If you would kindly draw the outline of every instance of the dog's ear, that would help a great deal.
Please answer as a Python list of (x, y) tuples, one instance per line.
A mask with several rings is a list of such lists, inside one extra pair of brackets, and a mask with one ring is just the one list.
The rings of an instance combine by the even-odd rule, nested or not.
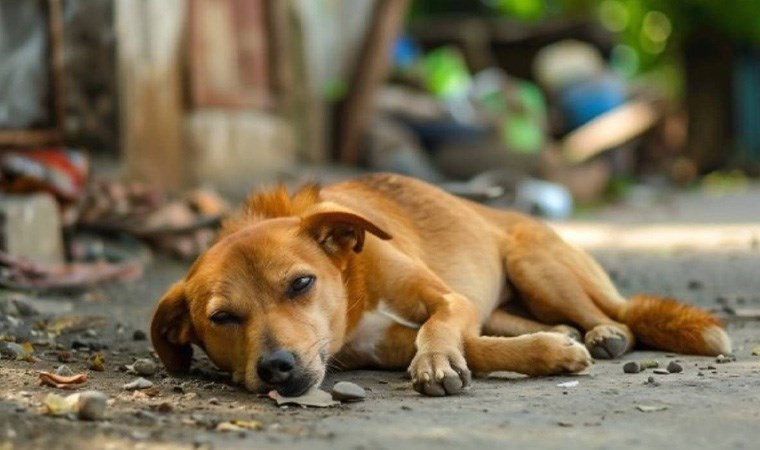
[(194, 339), (194, 329), (190, 317), (184, 291), (184, 282), (180, 281), (173, 285), (160, 301), (154, 313), (151, 325), (151, 339), (156, 352), (170, 373), (185, 373), (189, 371), (193, 352), (191, 344)]
[(357, 253), (363, 249), (366, 231), (384, 240), (392, 239), (390, 235), (369, 220), (354, 212), (338, 210), (328, 210), (313, 213), (302, 219), (302, 227), (307, 232), (330, 254), (346, 253), (351, 250)]

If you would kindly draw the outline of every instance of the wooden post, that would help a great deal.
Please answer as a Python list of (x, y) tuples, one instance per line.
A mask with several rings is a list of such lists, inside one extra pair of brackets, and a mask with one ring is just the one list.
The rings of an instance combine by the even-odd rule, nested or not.
[(388, 73), (393, 42), (402, 26), (409, 2), (409, 0), (377, 0), (371, 24), (364, 41), (360, 55), (357, 59), (348, 94), (342, 106), (337, 127), (339, 159), (345, 164), (356, 164), (359, 160), (358, 150), (361, 138), (369, 121), (374, 104), (374, 98), (378, 88)]
[(183, 34), (186, 12), (186, 2), (182, 0), (116, 0), (115, 8), (118, 45), (118, 74), (119, 78), (121, 151), (126, 163), (126, 178), (154, 182), (166, 188), (180, 188), (185, 182), (185, 156), (182, 150), (182, 81), (181, 70), (183, 51)]

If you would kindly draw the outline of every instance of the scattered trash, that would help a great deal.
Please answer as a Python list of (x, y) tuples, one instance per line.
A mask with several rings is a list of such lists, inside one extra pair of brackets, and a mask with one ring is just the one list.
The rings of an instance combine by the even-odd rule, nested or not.
[(219, 423), (215, 428), (216, 431), (225, 432), (233, 432), (246, 431), (251, 430), (258, 431), (263, 429), (263, 425), (261, 422), (250, 420), (231, 420), (233, 421)]
[(575, 380), (574, 381), (570, 381), (557, 384), (556, 386), (562, 388), (571, 388), (576, 387), (579, 385), (579, 381)]
[(340, 381), (335, 384), (331, 390), (332, 399), (337, 401), (350, 402), (361, 401), (366, 398), (366, 390), (357, 384), (345, 381)]
[(663, 411), (668, 409), (668, 407), (663, 405), (656, 405), (652, 406), (646, 405), (637, 405), (636, 408), (637, 409), (642, 412), (652, 412)]
[(644, 369), (643, 368), (637, 361), (631, 361), (624, 364), (623, 369), (624, 373), (635, 374), (640, 372)]
[(70, 395), (66, 397), (51, 393), (47, 395), (43, 401), (46, 414), (56, 416), (63, 416), (71, 414), (75, 414), (81, 420), (99, 420), (104, 417), (108, 398), (104, 393), (92, 390)]
[(644, 369), (648, 369), (652, 368), (652, 369), (660, 367), (659, 366), (659, 362), (656, 360), (645, 360), (640, 363), (642, 368)]
[(97, 353), (92, 356), (90, 360), (90, 364), (89, 369), (96, 371), (101, 372), (105, 371), (105, 356), (101, 353)]
[(48, 372), (43, 371), (39, 373), (39, 377), (41, 384), (51, 386), (60, 389), (74, 389), (87, 381), (88, 377), (86, 373), (79, 374), (68, 376), (63, 376)]
[(140, 390), (147, 389), (153, 387), (153, 382), (141, 377), (123, 385), (123, 389), (132, 391), (133, 390)]
[(286, 397), (282, 396), (275, 390), (270, 391), (268, 395), (271, 399), (275, 400), (278, 406), (293, 404), (299, 405), (305, 407), (331, 407), (340, 403), (334, 400), (330, 394), (318, 388), (314, 387), (299, 397)]

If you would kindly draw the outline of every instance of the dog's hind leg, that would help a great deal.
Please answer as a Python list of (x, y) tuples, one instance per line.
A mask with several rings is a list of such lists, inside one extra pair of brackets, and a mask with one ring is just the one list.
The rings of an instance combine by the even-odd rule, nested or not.
[(483, 325), (482, 334), (488, 336), (493, 336), (512, 337), (544, 331), (550, 331), (562, 333), (578, 341), (582, 339), (580, 332), (575, 328), (565, 325), (549, 325), (509, 313), (501, 309), (495, 309)]
[(569, 337), (559, 333), (549, 332), (540, 332), (511, 338), (482, 336), (466, 338), (464, 342), (465, 354), (469, 366), (474, 372), (485, 373), (497, 371), (511, 371), (529, 375), (547, 375), (579, 372), (587, 368), (592, 362), (588, 350), (581, 344)]
[(504, 248), (506, 271), (511, 283), (515, 286), (531, 313), (540, 321), (551, 324), (570, 323), (576, 324), (586, 331), (585, 342), (594, 357), (605, 359), (617, 357), (631, 350), (636, 342), (630, 328), (612, 319), (614, 305), (607, 302), (594, 302), (595, 298), (604, 295), (599, 280), (605, 280), (600, 275), (598, 266), (589, 266), (586, 256), (560, 239), (556, 234), (541, 224), (533, 223), (514, 226), (508, 233)]

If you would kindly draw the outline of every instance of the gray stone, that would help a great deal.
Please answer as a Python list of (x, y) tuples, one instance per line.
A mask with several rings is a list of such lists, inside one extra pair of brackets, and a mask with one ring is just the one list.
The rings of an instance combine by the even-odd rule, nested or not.
[(671, 373), (680, 373), (683, 371), (683, 367), (675, 361), (671, 361), (668, 365), (667, 367), (667, 371)]
[(344, 401), (348, 402), (353, 401), (360, 401), (366, 399), (366, 391), (360, 386), (350, 382), (342, 381), (335, 384), (331, 390), (332, 398), (337, 401)]
[(99, 391), (90, 390), (80, 393), (77, 405), (77, 417), (82, 420), (99, 420), (104, 417), (108, 398), (105, 394)]
[(136, 341), (143, 341), (147, 339), (147, 336), (145, 332), (141, 330), (135, 330), (133, 333), (133, 340)]
[(20, 360), (28, 359), (32, 355), (27, 351), (20, 345), (16, 343), (12, 342), (0, 342), (0, 355), (5, 358), (9, 359)]
[(138, 374), (142, 376), (151, 376), (155, 374), (157, 370), (157, 364), (151, 359), (144, 358), (142, 359), (137, 359), (132, 366), (133, 370)]
[(628, 373), (633, 374), (638, 373), (642, 371), (642, 368), (640, 364), (636, 361), (630, 361), (623, 366), (623, 369), (624, 373)]
[(75, 375), (74, 374), (74, 373), (67, 365), (63, 364), (62, 364), (55, 370), (55, 374), (61, 376), (66, 376), (66, 377)]

